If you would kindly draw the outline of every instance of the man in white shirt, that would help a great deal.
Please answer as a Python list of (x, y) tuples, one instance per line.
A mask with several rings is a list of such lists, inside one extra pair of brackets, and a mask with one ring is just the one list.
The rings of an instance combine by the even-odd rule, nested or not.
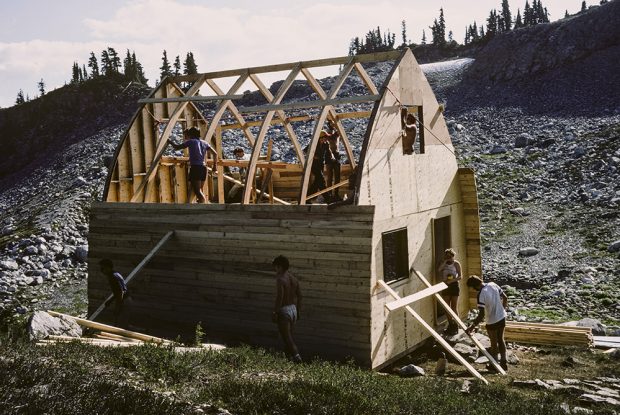
[(493, 282), (485, 283), (478, 276), (472, 275), (467, 281), (467, 286), (478, 290), (478, 298), (477, 302), (479, 311), (478, 315), (472, 323), (467, 329), (467, 333), (471, 333), (484, 318), (486, 324), (486, 328), (491, 344), (491, 354), (496, 360), (499, 349), (500, 359), (500, 366), (507, 371), (506, 346), (504, 338), (504, 333), (506, 322), (506, 317), (507, 297), (501, 288)]

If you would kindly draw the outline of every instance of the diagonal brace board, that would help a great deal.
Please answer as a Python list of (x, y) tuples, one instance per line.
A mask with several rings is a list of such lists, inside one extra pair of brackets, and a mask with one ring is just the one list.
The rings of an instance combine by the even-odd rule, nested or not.
[(389, 311), (394, 311), (407, 306), (419, 300), (437, 293), (442, 291), (448, 287), (445, 283), (441, 282), (441, 283), (435, 285), (413, 294), (396, 300), (392, 302), (385, 304), (385, 308)]
[[(480, 342), (473, 334), (470, 334), (466, 332), (467, 327), (459, 317), (446, 302), (439, 294), (435, 294), (435, 298), (442, 306), (445, 310), (457, 323), (466, 333), (474, 343), (478, 349), (482, 351), (489, 361), (500, 374), (506, 375), (506, 373), (497, 362)], [(431, 287), (430, 283), (419, 271), (412, 269), (412, 270), (424, 285)]]
[[(135, 268), (131, 272), (125, 280), (125, 283), (128, 284), (151, 260), (154, 256), (171, 238), (174, 234), (174, 231), (169, 231), (163, 236), (155, 246)], [(114, 297), (111, 293), (106, 299), (93, 314), (92, 313), (88, 320), (93, 320), (106, 308), (106, 303)]]
[[(435, 339), (446, 350), (456, 359), (474, 376), (486, 384), (489, 382), (466, 360), (438, 333), (417, 313), (409, 306), (405, 306), (406, 311), (414, 317)], [(389, 293), (395, 300), (399, 300), (400, 297), (389, 285), (380, 279), (377, 283)]]

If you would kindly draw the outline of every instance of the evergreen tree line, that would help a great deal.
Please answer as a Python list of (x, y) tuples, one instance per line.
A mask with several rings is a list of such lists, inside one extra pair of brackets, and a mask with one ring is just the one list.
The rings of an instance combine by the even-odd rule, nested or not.
[[(382, 34), (379, 25), (377, 28), (368, 32), (364, 38), (356, 37), (351, 40), (349, 48), (349, 55), (353, 55), (385, 51), (393, 50), (396, 40), (396, 35), (388, 30), (388, 31)], [(404, 28), (403, 36), (406, 36), (406, 29)]]
[(171, 66), (166, 50), (164, 50), (162, 57), (162, 66), (158, 69), (160, 69), (160, 80), (162, 80), (167, 76), (191, 75), (198, 73), (198, 69), (192, 52), (187, 52), (186, 56), (183, 62), (183, 70), (181, 73), (181, 63), (179, 54), (176, 56), (174, 61)]
[(121, 59), (115, 48), (109, 47), (101, 51), (100, 62), (92, 50), (87, 65), (90, 70), (90, 74), (85, 65), (80, 66), (77, 62), (73, 62), (71, 83), (75, 84), (102, 76), (110, 76), (123, 75), (127, 80), (147, 85), (148, 80), (145, 76), (142, 64), (137, 60), (135, 51), (131, 52), (127, 49), (125, 57), (121, 64)]

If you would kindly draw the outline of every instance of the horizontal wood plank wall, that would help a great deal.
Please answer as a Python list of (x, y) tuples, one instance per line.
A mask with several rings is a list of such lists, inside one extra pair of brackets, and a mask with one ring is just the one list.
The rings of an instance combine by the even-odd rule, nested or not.
[[(482, 270), (480, 224), (479, 209), (475, 176), (474, 170), (470, 168), (459, 168), (458, 174), (463, 202), (463, 210), (465, 218), (465, 227), (467, 258), (467, 267), (468, 275), (477, 275), (482, 277)], [(477, 294), (475, 290), (469, 289), (469, 305), (472, 310), (477, 307)]]
[[(91, 209), (89, 240), (89, 280), (88, 284), (89, 312), (95, 310), (110, 291), (106, 280), (98, 268), (98, 260), (111, 257), (117, 270), (126, 276), (167, 231), (176, 230), (175, 236), (154, 258), (129, 286), (134, 301), (131, 309), (138, 324), (157, 334), (192, 336), (197, 321), (201, 323), (211, 341), (224, 340), (282, 348), (276, 326), (270, 320), (275, 294), (275, 284), (271, 262), (279, 254), (287, 256), (291, 262), (291, 270), (300, 279), (303, 296), (303, 311), (294, 335), (305, 358), (315, 355), (340, 360), (352, 355), (360, 364), (370, 366), (370, 280), (371, 248), (374, 206), (344, 206), (335, 211), (328, 211), (326, 206), (220, 205), (97, 203)], [(109, 310), (102, 318), (110, 318)]]

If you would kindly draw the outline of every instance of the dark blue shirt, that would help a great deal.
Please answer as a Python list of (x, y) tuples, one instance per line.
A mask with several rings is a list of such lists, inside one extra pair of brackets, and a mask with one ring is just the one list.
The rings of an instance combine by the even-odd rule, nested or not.
[(207, 150), (211, 148), (209, 144), (205, 141), (201, 140), (197, 138), (191, 138), (193, 139), (186, 140), (181, 144), (181, 148), (189, 148), (189, 159), (190, 165), (195, 166), (201, 166), (205, 165), (205, 157)]

